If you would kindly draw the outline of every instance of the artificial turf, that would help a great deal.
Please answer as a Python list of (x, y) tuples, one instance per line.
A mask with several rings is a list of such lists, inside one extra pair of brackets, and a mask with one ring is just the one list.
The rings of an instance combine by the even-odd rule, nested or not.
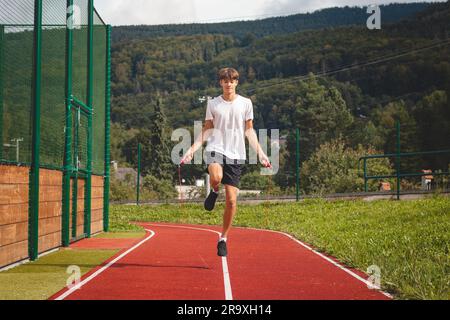
[(67, 271), (69, 266), (79, 266), (81, 276), (103, 262), (118, 252), (118, 250), (90, 250), (62, 249), (44, 256), (35, 261), (26, 263), (5, 271), (0, 272), (0, 300), (45, 300), (63, 288), (67, 285), (67, 281), (71, 275)]

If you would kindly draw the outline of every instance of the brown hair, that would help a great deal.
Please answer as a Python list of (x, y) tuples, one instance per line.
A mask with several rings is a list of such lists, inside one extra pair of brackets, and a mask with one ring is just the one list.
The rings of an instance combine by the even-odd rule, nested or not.
[(239, 75), (238, 71), (233, 68), (222, 68), (218, 73), (218, 79), (220, 80), (218, 81), (227, 79), (228, 80), (237, 80), (239, 79)]

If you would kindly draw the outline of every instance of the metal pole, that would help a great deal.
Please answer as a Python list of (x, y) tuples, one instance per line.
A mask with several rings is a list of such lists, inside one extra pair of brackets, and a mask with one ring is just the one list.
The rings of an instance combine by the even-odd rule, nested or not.
[(396, 169), (397, 189), (397, 200), (400, 200), (400, 123), (397, 119), (396, 124)]
[[(92, 113), (88, 113), (88, 129), (87, 152), (87, 165), (86, 169), (87, 173), (86, 178), (85, 203), (85, 211), (84, 232), (87, 238), (90, 238), (91, 234), (91, 213), (92, 169), (92, 147), (93, 143), (92, 124)], [(93, 111), (93, 80), (94, 82), (93, 73), (93, 24), (94, 4), (94, 0), (89, 0), (88, 3), (88, 72), (87, 105)]]
[(37, 259), (38, 255), (39, 199), (39, 191), (40, 139), (40, 120), (41, 86), (41, 75), (42, 33), (42, 0), (35, 0), (34, 5), (34, 35), (33, 54), (34, 58), (33, 63), (33, 83), (32, 128), (32, 160), (30, 169), (29, 190), (29, 210), (28, 233), (28, 245), (29, 259), (33, 261)]
[(105, 106), (105, 169), (104, 190), (103, 223), (105, 233), (109, 230), (109, 200), (110, 178), (110, 94), (111, 62), (111, 27), (109, 24), (106, 28), (106, 75)]
[(141, 163), (141, 145), (142, 144), (138, 143), (138, 158), (137, 175), (137, 189), (136, 204), (139, 205), (140, 187), (140, 181)]
[(300, 192), (299, 194), (300, 173), (299, 171), (300, 169), (300, 140), (300, 135), (298, 127), (296, 130), (296, 201), (299, 201)]
[(4, 159), (3, 158), (3, 104), (3, 73), (4, 73), (3, 69), (5, 64), (4, 57), (4, 45), (5, 41), (4, 32), (4, 26), (0, 24), (0, 160)]
[(77, 225), (78, 203), (78, 171), (79, 167), (78, 154), (79, 137), (78, 130), (80, 122), (80, 109), (71, 109), (75, 111), (76, 118), (75, 125), (73, 135), (73, 144), (74, 142), (73, 154), (74, 178), (72, 188), (73, 188), (72, 195), (72, 238), (77, 238)]
[(367, 160), (368, 159), (364, 158), (363, 162), (364, 182), (364, 188), (365, 192), (368, 192), (368, 188), (367, 181), (368, 181), (367, 176)]
[(20, 142), (21, 142), (25, 139), (21, 138), (18, 138), (14, 139), (16, 143), (16, 162), (19, 163), (20, 149)]
[[(71, 103), (72, 89), (72, 48), (73, 36), (72, 29), (73, 23), (69, 26), (66, 26), (66, 106), (65, 142), (64, 159), (63, 187), (62, 194), (63, 203), (62, 204), (62, 246), (65, 247), (69, 246), (70, 238), (70, 178), (73, 171), (72, 162), (72, 107)], [(66, 21), (69, 22), (69, 20), (73, 21), (73, 12), (67, 12)], [(72, 8), (73, 0), (67, 0), (67, 8)]]

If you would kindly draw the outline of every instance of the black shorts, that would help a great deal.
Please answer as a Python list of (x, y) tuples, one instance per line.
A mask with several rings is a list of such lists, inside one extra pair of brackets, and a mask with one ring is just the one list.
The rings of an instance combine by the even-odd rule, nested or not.
[(225, 185), (230, 185), (239, 188), (239, 184), (242, 171), (245, 160), (231, 159), (219, 153), (213, 151), (211, 152), (206, 152), (206, 161), (207, 167), (205, 171), (209, 175), (208, 166), (213, 163), (218, 163), (222, 166), (223, 170), (223, 175), (221, 183)]

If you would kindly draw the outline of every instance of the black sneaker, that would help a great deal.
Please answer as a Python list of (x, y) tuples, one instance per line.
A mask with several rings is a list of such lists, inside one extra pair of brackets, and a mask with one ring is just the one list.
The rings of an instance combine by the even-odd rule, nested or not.
[(211, 191), (208, 196), (205, 200), (204, 202), (204, 206), (205, 210), (210, 211), (212, 211), (214, 208), (218, 195), (218, 193)]
[(227, 248), (226, 241), (222, 240), (223, 241), (219, 241), (217, 245), (217, 252), (218, 256), (223, 256), (221, 257), (227, 256)]

